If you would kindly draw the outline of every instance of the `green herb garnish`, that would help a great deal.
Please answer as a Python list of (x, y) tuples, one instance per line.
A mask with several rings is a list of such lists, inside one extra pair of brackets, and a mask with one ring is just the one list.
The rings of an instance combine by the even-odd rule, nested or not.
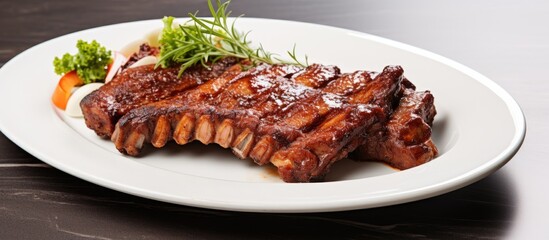
[(62, 56), (62, 58), (55, 57), (53, 64), (55, 69), (55, 73), (61, 75), (71, 71), (76, 70), (78, 76), (83, 80), (85, 84), (102, 81), (105, 79), (107, 72), (107, 65), (112, 63), (111, 52), (94, 40), (90, 43), (82, 40), (78, 40), (77, 45), (78, 53), (74, 55), (67, 53)]
[(198, 18), (196, 13), (189, 13), (191, 20), (182, 25), (174, 27), (173, 24), (174, 17), (163, 17), (164, 27), (161, 33), (159, 42), (161, 46), (160, 51), (160, 58), (156, 66), (168, 67), (174, 65), (181, 64), (179, 75), (190, 67), (196, 64), (201, 64), (207, 68), (207, 62), (214, 62), (219, 59), (226, 56), (231, 56), (239, 58), (248, 59), (254, 63), (264, 62), (269, 64), (278, 63), (292, 64), (297, 65), (304, 66), (308, 65), (306, 56), (304, 64), (296, 58), (295, 45), (292, 51), (287, 53), (293, 61), (285, 61), (274, 57), (272, 53), (267, 52), (261, 45), (257, 48), (252, 48), (247, 38), (248, 33), (242, 33), (236, 30), (234, 26), (234, 22), (228, 23), (228, 18), (231, 12), (227, 10), (230, 0), (223, 3), (217, 0), (217, 10), (213, 5), (211, 0), (207, 1), (213, 20)]

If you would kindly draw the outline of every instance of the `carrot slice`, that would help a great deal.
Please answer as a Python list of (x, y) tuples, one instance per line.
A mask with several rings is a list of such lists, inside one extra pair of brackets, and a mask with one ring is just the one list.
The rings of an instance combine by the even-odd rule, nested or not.
[(85, 82), (77, 75), (76, 71), (71, 71), (62, 76), (57, 85), (52, 96), (52, 101), (56, 107), (61, 108), (59, 109), (65, 110), (68, 100), (71, 94), (73, 87), (81, 85)]

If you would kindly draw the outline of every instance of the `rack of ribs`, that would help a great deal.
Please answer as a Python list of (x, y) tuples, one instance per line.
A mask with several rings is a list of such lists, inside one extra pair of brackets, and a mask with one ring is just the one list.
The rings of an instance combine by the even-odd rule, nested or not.
[(85, 97), (80, 104), (85, 118), (85, 122), (88, 127), (96, 132), (101, 137), (110, 137), (118, 120), (130, 110), (143, 105), (172, 97), (189, 89), (191, 89), (211, 79), (219, 76), (236, 64), (238, 63), (238, 59), (227, 57), (205, 67), (201, 65), (187, 69), (182, 75), (178, 77), (179, 67), (171, 68), (159, 68), (155, 69), (153, 65), (147, 65), (139, 67), (126, 69), (120, 73), (111, 81), (102, 86), (100, 90), (95, 91)]
[(420, 165), (433, 159), (438, 153), (437, 149), (431, 138), (431, 129), (436, 111), (434, 104), (434, 97), (429, 91), (417, 92), (412, 88), (406, 88), (398, 106), (388, 122), (384, 128), (368, 134), (366, 143), (358, 148), (352, 155), (352, 159), (384, 162), (395, 168), (403, 170)]
[(322, 180), (333, 163), (345, 157), (368, 140), (368, 132), (380, 132), (393, 111), (393, 107), (398, 100), (403, 79), (403, 69), (397, 66), (386, 67), (381, 73), (363, 71), (341, 74), (337, 67), (314, 64), (304, 69), (288, 65), (261, 65), (246, 71), (229, 71), (192, 89), (167, 99), (145, 104), (128, 111), (117, 123), (111, 138), (118, 150), (128, 155), (138, 155), (144, 143), (150, 143), (156, 147), (162, 147), (171, 139), (181, 145), (193, 140), (198, 140), (205, 144), (216, 143), (225, 148), (231, 148), (239, 158), (250, 158), (260, 165), (270, 163), (276, 166), (282, 179), (287, 182), (305, 182)]

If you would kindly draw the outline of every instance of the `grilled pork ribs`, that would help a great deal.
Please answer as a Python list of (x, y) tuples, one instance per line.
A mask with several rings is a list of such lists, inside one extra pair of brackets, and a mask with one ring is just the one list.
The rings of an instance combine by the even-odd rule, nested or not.
[[(216, 143), (225, 148), (231, 148), (238, 158), (250, 158), (259, 165), (270, 163), (276, 166), (282, 179), (287, 182), (305, 182), (322, 180), (334, 162), (342, 159), (359, 147), (358, 157), (367, 160), (381, 160), (391, 163), (392, 159), (378, 157), (382, 154), (370, 141), (379, 140), (379, 145), (388, 146), (394, 138), (389, 124), (393, 119), (393, 115), (399, 111), (410, 91), (415, 93), (410, 82), (403, 77), (403, 69), (398, 66), (388, 66), (381, 72), (358, 71), (351, 73), (341, 73), (338, 67), (314, 64), (305, 68), (288, 65), (270, 65), (264, 64), (251, 68), (231, 58), (217, 63), (217, 72), (208, 74), (202, 69), (186, 71), (187, 77), (177, 78), (173, 69), (154, 70), (149, 66), (125, 70), (113, 80), (114, 84), (106, 85), (82, 101), (82, 106), (87, 125), (101, 136), (110, 136), (118, 151), (130, 155), (138, 155), (144, 144), (149, 143), (156, 147), (163, 147), (168, 141), (173, 140), (181, 145), (197, 139), (205, 144)], [(167, 84), (158, 79), (180, 79), (173, 83)], [(112, 97), (124, 90), (127, 97)], [(157, 81), (159, 85), (139, 85), (141, 81), (151, 84)], [(420, 159), (419, 163), (428, 160), (428, 156)], [(409, 125), (411, 132), (416, 125)], [(411, 148), (400, 148), (409, 152)], [(147, 77), (150, 75), (163, 77)], [(422, 138), (420, 142), (428, 142)]]
[(165, 69), (161, 68), (154, 69), (154, 65), (148, 65), (124, 70), (111, 81), (102, 86), (99, 91), (95, 91), (85, 97), (80, 103), (85, 119), (86, 125), (97, 133), (100, 137), (110, 137), (119, 118), (125, 114), (130, 110), (143, 105), (172, 97), (180, 93), (197, 86), (211, 79), (219, 76), (230, 67), (237, 63), (237, 58), (225, 58), (210, 65), (210, 70), (200, 65), (187, 70), (178, 78), (179, 67)]
[(431, 129), (436, 111), (434, 104), (434, 97), (429, 91), (417, 92), (410, 88), (406, 88), (399, 104), (385, 127), (379, 131), (368, 134), (366, 143), (358, 148), (353, 154), (353, 159), (384, 162), (395, 168), (403, 170), (420, 165), (431, 160), (438, 154), (438, 150), (431, 138)]

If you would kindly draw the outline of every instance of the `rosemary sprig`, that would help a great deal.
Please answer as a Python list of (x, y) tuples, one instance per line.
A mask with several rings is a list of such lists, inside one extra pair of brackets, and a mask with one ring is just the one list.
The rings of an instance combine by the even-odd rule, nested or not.
[(184, 24), (174, 27), (173, 24), (174, 17), (163, 17), (164, 26), (159, 40), (161, 47), (160, 54), (160, 58), (156, 66), (168, 67), (180, 64), (180, 75), (188, 68), (197, 64), (201, 64), (208, 68), (207, 62), (214, 62), (223, 57), (227, 56), (231, 56), (239, 58), (248, 59), (256, 64), (262, 62), (271, 64), (278, 63), (290, 64), (304, 66), (308, 66), (307, 55), (304, 63), (299, 61), (296, 54), (295, 45), (292, 51), (287, 52), (292, 61), (286, 61), (276, 57), (271, 53), (265, 50), (261, 44), (255, 49), (251, 47), (247, 37), (249, 33), (241, 33), (235, 27), (236, 18), (231, 24), (227, 21), (232, 11), (226, 11), (230, 1), (223, 2), (216, 0), (217, 10), (211, 0), (208, 0), (208, 4), (209, 10), (213, 19), (206, 19), (197, 17), (197, 13), (189, 13), (190, 20)]

